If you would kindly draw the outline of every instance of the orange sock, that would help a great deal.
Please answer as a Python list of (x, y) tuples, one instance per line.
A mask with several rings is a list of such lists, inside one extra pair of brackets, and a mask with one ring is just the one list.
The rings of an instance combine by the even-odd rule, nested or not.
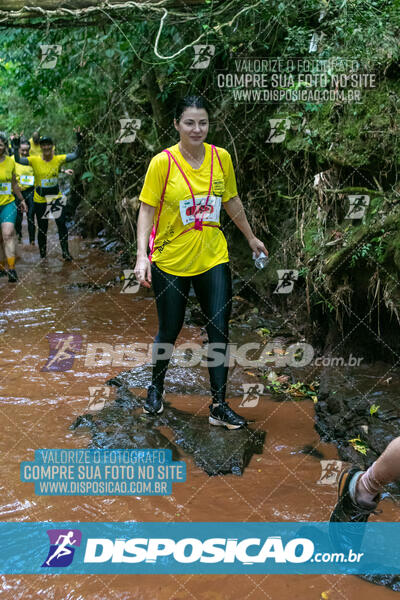
[(15, 257), (8, 257), (7, 260), (8, 265), (10, 269), (13, 269), (15, 265)]
[(3, 263), (0, 263), (0, 271), (3, 270), (5, 270), (5, 267)]

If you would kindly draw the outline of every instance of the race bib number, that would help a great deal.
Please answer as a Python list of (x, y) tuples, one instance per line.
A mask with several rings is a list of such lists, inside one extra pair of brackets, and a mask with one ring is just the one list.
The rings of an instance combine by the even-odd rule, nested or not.
[(67, 200), (66, 196), (46, 196), (46, 200), (47, 204), (45, 213), (43, 215), (42, 219), (57, 219), (61, 216), (63, 208), (66, 204), (66, 200)]
[(20, 178), (20, 184), (22, 185), (33, 186), (34, 184), (34, 176), (32, 175), (21, 175)]
[(195, 197), (196, 206), (194, 208), (192, 199), (182, 200), (180, 202), (180, 212), (183, 225), (191, 224), (195, 222), (195, 214), (197, 213), (199, 219), (203, 221), (213, 221), (219, 223), (221, 203), (221, 197), (217, 196), (210, 196), (210, 197), (206, 206), (207, 196)]
[(40, 187), (45, 188), (49, 188), (54, 187), (58, 185), (58, 179), (56, 178), (51, 178), (47, 179), (42, 179), (41, 182)]
[(1, 183), (0, 184), (0, 195), (10, 195), (11, 193), (11, 183), (9, 182), (3, 182)]

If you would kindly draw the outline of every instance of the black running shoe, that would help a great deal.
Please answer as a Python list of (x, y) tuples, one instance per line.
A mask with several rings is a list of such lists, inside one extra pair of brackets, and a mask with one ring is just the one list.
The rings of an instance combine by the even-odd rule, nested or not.
[(372, 503), (364, 503), (360, 504), (353, 502), (350, 496), (349, 489), (351, 479), (360, 469), (356, 467), (352, 467), (345, 470), (341, 473), (338, 484), (338, 500), (330, 518), (330, 522), (366, 522), (371, 514), (379, 514), (380, 511), (375, 510), (380, 500), (380, 494), (377, 495)]
[(72, 261), (73, 259), (71, 255), (70, 255), (68, 251), (64, 251), (62, 254), (62, 259), (63, 257), (64, 261)]
[(44, 259), (45, 257), (46, 259), (46, 249), (40, 249), (40, 258)]
[(246, 425), (246, 419), (234, 412), (229, 406), (226, 402), (221, 402), (217, 404), (212, 404), (209, 406), (210, 410), (209, 423), (216, 426), (223, 426), (229, 429), (237, 429), (242, 427)]
[(8, 272), (8, 281), (11, 283), (15, 283), (18, 281), (18, 277), (15, 269), (10, 269)]
[(144, 407), (143, 408), (143, 412), (147, 414), (151, 414), (155, 415), (163, 412), (163, 393), (162, 395), (152, 383), (148, 388), (148, 392)]
[(3, 277), (7, 276), (8, 273), (7, 272), (5, 269), (0, 269), (0, 278)]

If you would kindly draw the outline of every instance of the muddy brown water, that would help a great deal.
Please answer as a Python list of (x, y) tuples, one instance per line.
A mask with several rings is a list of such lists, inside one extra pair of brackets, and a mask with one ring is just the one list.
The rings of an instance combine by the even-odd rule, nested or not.
[[(314, 427), (314, 406), (312, 401), (277, 402), (264, 396), (255, 407), (238, 409), (241, 398), (231, 394), (231, 405), (267, 431), (263, 455), (254, 455), (243, 476), (209, 477), (187, 457), (187, 482), (174, 485), (172, 497), (57, 497), (35, 496), (32, 484), (20, 482), (19, 467), (21, 461), (33, 460), (35, 448), (80, 448), (89, 445), (89, 435), (71, 431), (70, 424), (88, 408), (89, 387), (103, 386), (106, 381), (127, 368), (118, 364), (86, 365), (85, 352), (88, 343), (116, 344), (151, 343), (157, 328), (156, 310), (151, 291), (140, 290), (139, 294), (122, 294), (120, 285), (94, 291), (81, 283), (103, 284), (120, 274), (114, 255), (103, 253), (77, 237), (71, 240), (71, 254), (79, 259), (72, 264), (63, 264), (54, 232), (49, 237), (50, 254), (46, 262), (38, 263), (38, 252), (20, 244), (17, 267), (21, 282), (13, 286), (0, 278), (0, 392), (2, 431), (1, 440), (1, 520), (6, 521), (188, 521), (323, 521), (328, 519), (336, 496), (335, 486), (318, 484), (321, 474), (320, 459), (302, 451), (306, 446), (318, 448), (324, 459), (338, 459), (335, 446), (321, 443)], [(117, 575), (37, 575), (13, 576), (2, 576), (2, 597), (6, 599), (46, 597), (56, 599), (211, 600), (234, 599), (319, 600), (323, 591), (330, 600), (399, 598), (398, 594), (351, 576), (313, 575), (191, 575)], [(46, 336), (52, 333), (80, 334), (83, 344), (70, 370), (63, 372), (42, 372), (49, 355), (49, 342)], [(168, 394), (169, 401), (179, 409), (207, 414), (208, 395), (189, 393)], [(373, 519), (396, 522), (400, 511), (387, 499), (382, 502), (383, 513)], [(178, 342), (202, 340), (199, 328), (184, 325)], [(243, 381), (252, 382), (251, 376), (243, 373)], [(144, 393), (144, 386), (133, 388), (136, 393)], [(115, 390), (111, 389), (110, 403)]]

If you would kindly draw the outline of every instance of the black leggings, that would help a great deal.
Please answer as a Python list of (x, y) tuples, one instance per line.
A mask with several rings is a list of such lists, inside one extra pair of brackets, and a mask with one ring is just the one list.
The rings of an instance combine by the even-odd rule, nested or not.
[[(38, 228), (38, 243), (40, 252), (46, 253), (47, 238), (48, 222), (48, 218), (42, 218), (45, 213), (47, 207), (47, 203), (41, 203), (35, 202), (34, 205)], [(68, 252), (68, 230), (66, 225), (65, 210), (65, 206), (63, 206), (61, 214), (59, 218), (55, 219), (58, 231), (58, 234), (61, 248), (63, 252)]]
[[(31, 243), (35, 241), (35, 234), (34, 211), (34, 203), (33, 199), (34, 195), (34, 188), (33, 186), (21, 191), (22, 195), (26, 202), (28, 210), (27, 215), (29, 242)], [(16, 198), (18, 209), (16, 221), (15, 225), (15, 229), (18, 236), (22, 236), (22, 228), (23, 214), (20, 208), (20, 201)]]
[(193, 276), (174, 276), (163, 271), (152, 262), (152, 283), (155, 295), (159, 325), (159, 329), (153, 345), (153, 361), (152, 383), (162, 392), (170, 355), (165, 354), (166, 358), (159, 358), (163, 351), (157, 351), (157, 344), (174, 344), (182, 328), (191, 280), (197, 298), (206, 321), (206, 328), (209, 344), (219, 344), (213, 348), (214, 357), (220, 354), (217, 366), (208, 366), (212, 396), (215, 401), (220, 402), (225, 401), (227, 375), (229, 366), (224, 364), (228, 351), (228, 324), (232, 307), (232, 284), (229, 263), (222, 263), (201, 274)]

